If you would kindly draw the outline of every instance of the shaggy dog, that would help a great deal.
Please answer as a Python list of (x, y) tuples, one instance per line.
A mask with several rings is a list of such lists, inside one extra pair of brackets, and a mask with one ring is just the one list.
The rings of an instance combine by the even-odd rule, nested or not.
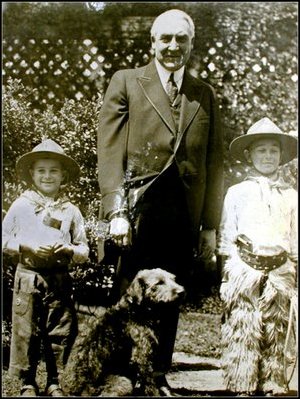
[(84, 396), (98, 395), (103, 396), (128, 396), (134, 392), (134, 385), (138, 382), (140, 395), (151, 396), (160, 396), (153, 375), (153, 362), (157, 347), (156, 327), (158, 323), (161, 306), (167, 306), (179, 300), (184, 292), (184, 288), (176, 283), (174, 275), (161, 269), (141, 270), (136, 276), (119, 302), (105, 311), (103, 315), (98, 318), (92, 317), (84, 332), (78, 335), (73, 347), (61, 382), (65, 393), (69, 395)]

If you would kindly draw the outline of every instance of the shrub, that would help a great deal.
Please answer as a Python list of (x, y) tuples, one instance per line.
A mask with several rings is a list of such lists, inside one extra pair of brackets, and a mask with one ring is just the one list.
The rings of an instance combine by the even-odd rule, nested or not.
[[(232, 139), (246, 132), (250, 124), (267, 115), (285, 131), (296, 130), (297, 100), (297, 8), (296, 3), (217, 3), (183, 3), (143, 3), (143, 7), (130, 3), (106, 3), (101, 13), (86, 7), (97, 3), (21, 3), (6, 3), (3, 12), (3, 70), (4, 74), (3, 99), (3, 214), (26, 187), (15, 175), (15, 160), (47, 137), (57, 141), (81, 166), (81, 177), (77, 183), (66, 187), (71, 200), (80, 208), (85, 219), (87, 235), (90, 246), (90, 260), (82, 265), (75, 265), (72, 274), (74, 285), (74, 297), (83, 302), (96, 302), (105, 304), (109, 302), (114, 276), (113, 264), (98, 265), (97, 258), (98, 214), (101, 198), (98, 190), (96, 144), (98, 117), (104, 91), (112, 75), (116, 70), (144, 65), (151, 57), (149, 30), (152, 21), (161, 12), (173, 7), (185, 10), (194, 18), (196, 29), (195, 43), (189, 66), (190, 72), (215, 86), (220, 105), (225, 138), (225, 189), (243, 179), (245, 175), (245, 167), (229, 157), (228, 148)], [(9, 330), (13, 276), (17, 260), (3, 255), (3, 310), (5, 335)], [(297, 187), (297, 160), (282, 167), (283, 176), (293, 187)], [(62, 73), (57, 76), (54, 71), (62, 66), (59, 56), (63, 57), (64, 65)], [(101, 59), (95, 71), (92, 66), (94, 60)], [(73, 99), (79, 91), (83, 97), (80, 101)], [(92, 45), (86, 47), (82, 44), (87, 38)], [(207, 308), (210, 312), (213, 305), (207, 301)], [(85, 68), (90, 69), (90, 75), (84, 75)], [(91, 56), (89, 63), (83, 56)], [(41, 63), (39, 68), (34, 66), (35, 62)], [(5, 339), (6, 347), (10, 340)]]
[[(103, 93), (114, 71), (123, 68), (137, 67), (149, 61), (151, 54), (149, 28), (155, 16), (172, 6), (185, 10), (194, 18), (196, 29), (195, 44), (188, 67), (193, 74), (210, 83), (215, 87), (220, 106), (225, 139), (225, 189), (243, 179), (246, 171), (244, 167), (229, 156), (228, 148), (232, 139), (246, 132), (250, 124), (267, 115), (285, 131), (297, 130), (295, 117), (297, 109), (297, 45), (296, 41), (297, 9), (294, 3), (157, 3), (149, 2), (138, 8), (134, 3), (107, 3), (101, 12), (86, 8), (86, 3), (25, 3), (7, 3), (4, 12), (4, 58), (3, 117), (3, 175), (4, 179), (3, 210), (4, 215), (12, 202), (26, 187), (15, 175), (15, 161), (22, 154), (29, 151), (45, 137), (55, 139), (81, 166), (81, 177), (77, 183), (66, 187), (71, 200), (80, 208), (85, 218), (87, 234), (90, 246), (90, 259), (85, 265), (75, 265), (73, 276), (76, 294), (81, 298), (89, 296), (83, 292), (96, 288), (106, 299), (114, 276), (110, 265), (99, 269), (97, 259), (98, 211), (101, 200), (98, 187), (96, 146), (98, 118)], [(297, 182), (297, 161), (293, 161), (282, 168), (284, 178), (296, 188)], [(54, 69), (61, 67), (61, 60), (56, 60), (56, 55), (63, 56), (66, 72), (56, 76)], [(80, 101), (72, 98), (77, 82), (83, 95)], [(4, 267), (5, 285), (10, 288), (11, 273)], [(88, 38), (92, 46), (85, 48), (82, 44)], [(90, 69), (91, 75), (85, 76), (83, 72), (85, 68)], [(95, 71), (91, 65), (97, 59), (98, 66)], [(41, 64), (40, 68), (34, 68), (35, 60)], [(49, 97), (49, 91), (55, 92), (54, 98)]]
[[(27, 188), (26, 184), (18, 180), (15, 170), (15, 162), (18, 157), (29, 151), (42, 140), (46, 138), (51, 138), (60, 144), (68, 155), (76, 159), (81, 167), (81, 175), (79, 181), (65, 187), (66, 192), (73, 203), (79, 207), (85, 219), (87, 236), (90, 248), (90, 259), (85, 264), (75, 265), (72, 274), (74, 285), (74, 297), (79, 300), (87, 301), (87, 297), (98, 303), (107, 303), (114, 275), (112, 265), (98, 265), (97, 258), (97, 237), (99, 233), (98, 222), (98, 211), (101, 200), (97, 180), (97, 159), (96, 152), (98, 113), (101, 106), (101, 98), (77, 101), (73, 100), (66, 100), (60, 110), (55, 110), (50, 106), (44, 111), (34, 113), (27, 99), (28, 89), (24, 87), (20, 80), (9, 79), (3, 94), (3, 137), (5, 157), (3, 167), (4, 184), (3, 201), (3, 212), (4, 216), (13, 201)], [(5, 292), (4, 315), (6, 319), (10, 319), (11, 298), (14, 270), (18, 261), (8, 256), (3, 256), (3, 283)]]

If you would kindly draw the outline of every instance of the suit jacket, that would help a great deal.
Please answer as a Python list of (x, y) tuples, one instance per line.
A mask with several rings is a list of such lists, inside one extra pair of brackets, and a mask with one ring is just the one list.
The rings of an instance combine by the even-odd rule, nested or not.
[(114, 74), (108, 87), (100, 113), (100, 120), (98, 134), (98, 173), (100, 189), (102, 197), (102, 217), (108, 219), (118, 212), (125, 213), (133, 208), (147, 189), (174, 161), (177, 165), (180, 176), (184, 184), (189, 213), (193, 232), (198, 236), (200, 225), (204, 229), (218, 228), (223, 197), (223, 142), (218, 113), (218, 108), (214, 92), (211, 86), (195, 78), (185, 71), (181, 89), (182, 99), (179, 126), (177, 131), (172, 115), (168, 98), (161, 84), (154, 61), (141, 68), (119, 71)]

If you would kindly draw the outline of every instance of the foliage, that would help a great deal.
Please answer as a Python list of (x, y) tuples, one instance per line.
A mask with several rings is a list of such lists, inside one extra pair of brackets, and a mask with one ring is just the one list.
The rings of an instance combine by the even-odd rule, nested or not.
[[(96, 150), (98, 115), (101, 105), (101, 99), (85, 100), (80, 101), (72, 100), (66, 100), (59, 111), (54, 110), (52, 106), (48, 105), (45, 111), (33, 114), (30, 102), (26, 101), (29, 89), (24, 87), (20, 80), (9, 79), (3, 94), (3, 149), (5, 156), (3, 164), (3, 168), (5, 192), (19, 194), (22, 185), (15, 173), (15, 160), (26, 152), (31, 151), (33, 147), (46, 138), (51, 138), (59, 143), (69, 156), (74, 157), (81, 167), (81, 175), (79, 181), (67, 188), (68, 193), (74, 203), (80, 206), (83, 212), (92, 212), (99, 207), (99, 202), (97, 176), (97, 163)], [(10, 205), (7, 197), (4, 205)], [(14, 186), (14, 190), (8, 188), (12, 185)]]
[(229, 140), (245, 132), (250, 125), (264, 116), (268, 116), (285, 131), (296, 130), (296, 121), (293, 113), (297, 110), (297, 78), (296, 35), (297, 17), (292, 4), (276, 3), (259, 3), (254, 6), (238, 2), (236, 5), (223, 9), (217, 20), (217, 24), (220, 28), (219, 42), (211, 43), (209, 53), (214, 55), (210, 67), (212, 84), (218, 87), (222, 87), (221, 104), (226, 116), (226, 126), (232, 133), (227, 136)]
[[(9, 79), (3, 94), (3, 138), (5, 159), (3, 165), (4, 184), (3, 203), (3, 213), (5, 214), (11, 204), (24, 189), (28, 188), (25, 183), (21, 182), (15, 172), (15, 162), (18, 157), (31, 150), (36, 145), (46, 138), (51, 138), (60, 144), (68, 155), (76, 159), (81, 167), (81, 175), (79, 181), (64, 187), (66, 193), (74, 204), (78, 205), (85, 218), (87, 236), (90, 247), (90, 260), (82, 265), (74, 265), (74, 270), (72, 274), (74, 285), (74, 296), (78, 299), (92, 298), (98, 288), (98, 304), (107, 300), (114, 275), (114, 270), (108, 265), (97, 266), (98, 211), (100, 203), (100, 197), (97, 179), (97, 163), (96, 150), (98, 115), (101, 104), (101, 98), (77, 101), (73, 100), (66, 100), (61, 109), (56, 112), (50, 104), (45, 111), (33, 113), (27, 97), (28, 89), (18, 80)], [(3, 282), (6, 293), (4, 315), (9, 321), (10, 315), (11, 294), (14, 269), (18, 260), (4, 256)]]
[[(297, 3), (243, 2), (172, 2), (162, 3), (106, 2), (99, 8), (99, 3), (59, 3), (7, 3), (3, 14), (4, 52), (5, 68), (4, 84), (10, 76), (20, 78), (25, 87), (30, 86), (28, 98), (36, 109), (45, 109), (49, 103), (57, 109), (61, 108), (66, 99), (76, 98), (78, 94), (88, 100), (103, 95), (112, 75), (116, 70), (144, 65), (152, 56), (149, 30), (155, 17), (169, 8), (178, 8), (188, 12), (195, 21), (195, 36), (194, 47), (188, 67), (192, 73), (214, 86), (219, 101), (225, 140), (225, 164), (230, 180), (244, 174), (243, 167), (228, 156), (229, 143), (234, 138), (246, 132), (252, 123), (265, 116), (269, 117), (285, 131), (297, 131)], [(18, 64), (22, 58), (32, 66), (33, 72), (22, 70)], [(12, 43), (17, 43), (16, 55), (21, 58), (14, 60)], [(91, 47), (82, 46), (83, 39), (89, 39)], [(34, 68), (32, 60), (39, 60), (41, 68)], [(94, 71), (91, 66), (93, 60), (100, 64)], [(84, 67), (90, 68), (90, 74), (84, 76)], [(36, 44), (25, 45), (33, 37)], [(56, 75), (56, 68), (60, 69), (60, 75)], [(85, 56), (92, 57), (90, 61), (86, 61)], [(47, 44), (43, 43), (44, 38), (48, 40)], [(8, 67), (10, 61), (14, 67)]]
[(11, 3), (7, 2), (4, 9), (3, 32), (4, 36), (10, 39), (21, 36), (29, 38), (35, 38), (40, 37), (44, 38), (61, 37), (73, 37), (77, 38), (84, 34), (90, 35), (91, 27), (97, 30), (97, 20), (92, 22), (93, 18), (98, 15), (92, 12), (86, 7), (84, 2), (55, 2), (51, 3), (35, 2), (21, 2)]
[[(131, 68), (143, 65), (151, 59), (150, 27), (156, 15), (170, 8), (179, 8), (188, 12), (195, 21), (196, 33), (193, 52), (188, 67), (191, 73), (214, 86), (219, 101), (225, 140), (225, 188), (243, 179), (246, 168), (229, 156), (228, 148), (232, 139), (246, 132), (250, 125), (264, 116), (268, 116), (286, 132), (297, 131), (297, 3), (205, 2), (190, 2), (162, 3), (158, 2), (130, 3), (107, 2), (98, 12), (91, 3), (42, 2), (16, 3), (6, 2), (3, 13), (4, 59), (3, 100), (3, 167), (4, 187), (3, 204), (4, 212), (25, 187), (17, 178), (14, 168), (16, 159), (24, 153), (29, 151), (45, 137), (51, 138), (59, 142), (69, 155), (75, 158), (81, 166), (81, 176), (78, 183), (65, 187), (72, 201), (79, 206), (85, 218), (91, 253), (89, 262), (81, 266), (75, 265), (73, 276), (75, 289), (82, 293), (94, 281), (102, 286), (104, 298), (108, 294), (113, 275), (109, 264), (104, 272), (98, 267), (96, 249), (98, 230), (98, 210), (101, 199), (98, 193), (96, 145), (98, 117), (104, 92), (113, 73), (120, 68)], [(84, 64), (82, 43), (83, 39), (90, 39), (94, 56), (101, 58), (101, 75), (97, 70), (89, 78), (79, 74), (79, 65)], [(66, 72), (57, 77), (47, 55), (51, 53), (54, 57), (62, 54), (67, 62)], [(283, 167), (284, 176), (295, 188), (297, 183), (297, 160)], [(17, 54), (25, 61), (42, 63), (40, 69), (33, 69), (33, 73), (26, 73)], [(78, 101), (74, 95), (76, 83), (81, 85), (82, 98)], [(5, 284), (10, 289), (12, 276), (4, 270)], [(7, 66), (7, 59), (15, 60), (13, 69)], [(49, 91), (54, 91), (54, 97), (49, 96)]]
[[(130, 68), (145, 64), (151, 57), (151, 47), (149, 31), (155, 16), (172, 7), (187, 11), (195, 21), (196, 35), (189, 67), (194, 74), (211, 83), (216, 89), (222, 110), (227, 136), (236, 136), (244, 132), (251, 122), (267, 114), (280, 123), (288, 130), (296, 130), (295, 112), (296, 108), (297, 72), (297, 3), (246, 3), (242, 2), (232, 3), (205, 2), (193, 3), (126, 3), (106, 2), (104, 7), (98, 11), (90, 7), (86, 7), (86, 3), (8, 3), (4, 11), (3, 26), (4, 39), (9, 47), (18, 39), (19, 45), (19, 57), (25, 57), (25, 62), (29, 63), (38, 58), (41, 64), (40, 70), (34, 68), (33, 74), (23, 72), (15, 61), (14, 68), (6, 70), (5, 82), (8, 76), (21, 77), (23, 82), (39, 88), (46, 97), (47, 103), (55, 103), (55, 97), (48, 98), (47, 86), (59, 97), (59, 101), (65, 101), (59, 90), (70, 98), (76, 94), (71, 88), (81, 79), (83, 97), (90, 99), (100, 90), (102, 95), (113, 73), (120, 68)], [(101, 62), (101, 75), (96, 70), (93, 76), (82, 76), (83, 70), (78, 69), (81, 64), (89, 65), (83, 58), (81, 41), (88, 38), (94, 46), (97, 55), (104, 58)], [(61, 75), (55, 76), (55, 68), (48, 65), (54, 60), (42, 57), (50, 51), (53, 57), (58, 55), (69, 64), (64, 66)], [(45, 102), (36, 100), (35, 107), (45, 107)], [(11, 50), (5, 46), (4, 55), (9, 58)], [(37, 44), (25, 46), (29, 39), (34, 39)], [(40, 43), (44, 38), (51, 42), (47, 46)]]
[(96, 264), (91, 262), (84, 265), (76, 265), (74, 269), (71, 273), (71, 276), (73, 280), (73, 295), (76, 302), (89, 305), (102, 305), (102, 306), (111, 304), (111, 296), (115, 273), (115, 269), (114, 265), (94, 265)]
[[(3, 114), (3, 152), (5, 155), (3, 162), (4, 174), (8, 180), (11, 180), (13, 176), (14, 164), (16, 157), (19, 157), (24, 152), (30, 151), (33, 146), (37, 144), (39, 138), (35, 136), (34, 125), (34, 116), (32, 112), (30, 101), (27, 100), (31, 93), (31, 88), (26, 88), (20, 84), (20, 81), (9, 79), (7, 86), (3, 86), (3, 106), (2, 110)], [(16, 146), (16, 137), (18, 137), (18, 146)]]
[[(188, 309), (183, 309), (179, 317), (178, 330), (175, 346), (175, 352), (184, 352), (188, 355), (196, 355), (205, 357), (218, 359), (220, 355), (220, 350), (219, 346), (220, 338), (220, 316), (203, 314), (200, 309), (191, 313)], [(7, 371), (8, 363), (8, 357), (9, 341), (7, 341), (10, 326), (3, 322), (3, 360), (2, 383), (2, 397), (18, 397), (21, 386), (21, 381), (14, 377), (9, 376)], [(37, 376), (36, 380), (42, 396), (47, 378), (45, 364), (43, 360), (38, 366), (37, 371)], [(84, 330), (87, 318), (94, 316), (78, 313), (79, 325), (79, 330)], [(183, 376), (183, 384), (187, 377)], [(192, 394), (184, 396), (194, 396), (192, 391)]]

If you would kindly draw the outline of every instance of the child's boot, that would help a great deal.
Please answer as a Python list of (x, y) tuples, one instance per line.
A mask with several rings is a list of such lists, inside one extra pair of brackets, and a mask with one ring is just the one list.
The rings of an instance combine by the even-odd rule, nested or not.
[(49, 396), (57, 397), (61, 397), (65, 396), (60, 385), (58, 384), (52, 384), (47, 388), (46, 393), (46, 395)]
[(31, 385), (23, 385), (21, 389), (20, 396), (31, 397), (39, 396), (38, 395), (38, 390), (36, 386), (29, 384)]

